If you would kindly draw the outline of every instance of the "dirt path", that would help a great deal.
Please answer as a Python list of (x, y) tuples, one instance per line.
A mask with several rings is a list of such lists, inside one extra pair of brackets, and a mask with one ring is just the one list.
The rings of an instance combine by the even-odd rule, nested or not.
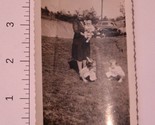
[[(44, 125), (129, 125), (129, 112), (128, 87), (127, 78), (125, 78), (123, 82), (119, 83), (116, 81), (108, 81), (105, 75), (105, 73), (107, 70), (109, 60), (115, 58), (120, 65), (121, 65), (127, 75), (126, 65), (127, 67), (126, 55), (125, 38), (115, 38), (93, 39), (91, 42), (91, 56), (97, 63), (97, 75), (98, 79), (94, 82), (89, 83), (85, 83), (79, 79), (78, 75), (75, 71), (70, 69), (68, 63), (70, 56), (72, 39), (61, 39), (49, 38), (43, 37), (42, 41), (43, 59), (43, 81), (44, 115)], [(119, 51), (117, 46), (123, 49), (125, 51)], [(116, 47), (116, 42), (118, 43)]]

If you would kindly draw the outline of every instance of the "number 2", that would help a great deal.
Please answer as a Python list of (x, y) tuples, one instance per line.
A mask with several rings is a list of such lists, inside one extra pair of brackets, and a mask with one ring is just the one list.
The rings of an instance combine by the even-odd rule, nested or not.
[(14, 63), (14, 59), (11, 59), (7, 58), (6, 61), (6, 63), (12, 63), (13, 64)]

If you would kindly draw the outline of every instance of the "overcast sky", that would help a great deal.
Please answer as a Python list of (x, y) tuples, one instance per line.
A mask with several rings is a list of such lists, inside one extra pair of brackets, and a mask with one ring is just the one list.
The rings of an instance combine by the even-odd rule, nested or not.
[[(101, 14), (101, 0), (42, 0), (42, 7), (44, 8), (46, 5), (50, 11), (54, 11), (55, 12), (59, 10), (65, 10), (66, 12), (69, 11), (74, 14), (75, 10), (81, 10), (88, 9), (92, 7), (96, 10), (98, 16), (102, 15)], [(120, 3), (124, 2), (122, 1), (124, 0), (103, 0), (103, 17), (106, 16), (110, 18), (114, 18), (119, 16), (121, 15), (120, 10)]]

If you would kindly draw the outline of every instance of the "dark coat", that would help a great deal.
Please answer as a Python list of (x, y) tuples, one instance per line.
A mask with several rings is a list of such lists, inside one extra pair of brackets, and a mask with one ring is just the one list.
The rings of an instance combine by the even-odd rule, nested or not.
[(86, 57), (90, 57), (90, 45), (89, 41), (88, 43), (86, 43), (86, 39), (82, 34), (81, 36), (80, 32), (84, 32), (84, 28), (80, 21), (79, 20), (75, 20), (73, 24), (74, 38), (73, 37), (72, 52), (72, 57), (74, 60), (83, 61), (81, 60), (86, 60)]

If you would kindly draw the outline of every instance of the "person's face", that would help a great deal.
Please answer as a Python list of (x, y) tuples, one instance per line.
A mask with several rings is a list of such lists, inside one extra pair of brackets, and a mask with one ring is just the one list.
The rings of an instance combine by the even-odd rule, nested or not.
[(112, 67), (115, 67), (116, 66), (116, 62), (112, 62)]
[(91, 20), (89, 20), (87, 21), (88, 25), (91, 25), (92, 24)]
[(80, 13), (78, 16), (79, 21), (80, 19), (81, 21), (83, 17)]
[(115, 68), (116, 64), (116, 62), (114, 61), (110, 61), (110, 66), (111, 68)]
[(87, 24), (87, 20), (84, 20), (84, 24), (86, 25)]
[(89, 22), (86, 24), (89, 26), (92, 24)]

